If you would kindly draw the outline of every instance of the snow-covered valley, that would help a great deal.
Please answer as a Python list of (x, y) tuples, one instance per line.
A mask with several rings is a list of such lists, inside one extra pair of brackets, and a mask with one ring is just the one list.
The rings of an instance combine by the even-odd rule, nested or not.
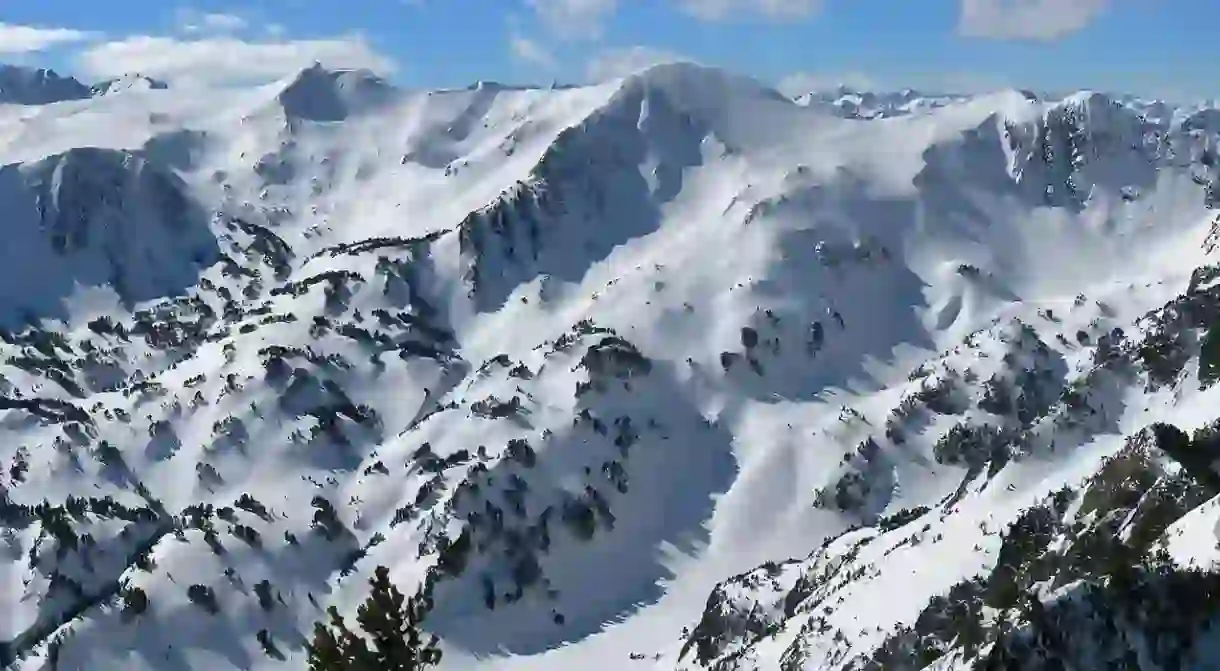
[(895, 669), (1217, 669), (1220, 506), (1220, 300), (1219, 109), (1174, 108), (1091, 92), (1047, 99), (1022, 91), (922, 99), (916, 93), (784, 96), (752, 80), (701, 66), (668, 63), (595, 86), (525, 90), (488, 83), (447, 91), (403, 91), (368, 72), (310, 68), (274, 84), (207, 96), (136, 76), (88, 88), (41, 74), (0, 89), (0, 194), (7, 238), (0, 252), (0, 587), (0, 664), (19, 669), (303, 669), (306, 641), (329, 605), (348, 615), (365, 599), (374, 568), (387, 565), (396, 584), (432, 595), (426, 629), (441, 638), (441, 670), (768, 671)]

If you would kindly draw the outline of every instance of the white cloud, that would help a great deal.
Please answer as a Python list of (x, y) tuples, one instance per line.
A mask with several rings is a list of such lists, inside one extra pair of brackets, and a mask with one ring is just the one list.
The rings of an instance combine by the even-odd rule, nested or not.
[(835, 74), (821, 73), (797, 72), (784, 77), (777, 84), (776, 88), (786, 96), (795, 96), (807, 93), (831, 90), (841, 86), (863, 91), (876, 90), (883, 88), (876, 79), (863, 73), (849, 72)]
[(802, 19), (813, 15), (820, 11), (824, 0), (676, 0), (682, 9), (699, 19), (707, 21), (719, 21), (734, 18), (741, 14), (753, 14), (775, 21)]
[(379, 54), (360, 36), (290, 41), (248, 41), (230, 37), (218, 37), (190, 40), (153, 36), (133, 36), (122, 40), (99, 43), (77, 54), (78, 66), (88, 74), (102, 78), (134, 72), (180, 84), (217, 84), (263, 82), (289, 75), (317, 61), (334, 68), (368, 68), (385, 74), (396, 69), (393, 60)]
[(961, 0), (961, 9), (957, 31), (964, 36), (992, 39), (1055, 40), (1081, 30), (1096, 19), (1109, 8), (1110, 0)]
[(30, 26), (9, 24), (0, 22), (0, 54), (21, 54), (40, 51), (59, 45), (85, 41), (96, 37), (96, 33), (64, 28), (46, 28)]
[(547, 26), (559, 36), (569, 39), (594, 39), (600, 37), (603, 23), (606, 19), (615, 13), (618, 7), (618, 0), (529, 0), (529, 3)]
[[(596, 39), (601, 37), (603, 25), (618, 9), (620, 0), (528, 0), (529, 4), (547, 27), (556, 34), (566, 39)], [(800, 19), (817, 14), (823, 8), (824, 0), (668, 0), (690, 15), (705, 21), (718, 21), (729, 20), (746, 15), (760, 16), (768, 20), (781, 21)]]
[(586, 77), (592, 81), (603, 81), (625, 76), (653, 65), (670, 62), (692, 60), (674, 52), (645, 46), (634, 46), (627, 48), (605, 50), (594, 56), (586, 65)]
[(552, 54), (543, 46), (536, 41), (518, 34), (514, 33), (510, 37), (509, 47), (514, 57), (524, 62), (549, 69), (555, 67), (556, 63)]
[(246, 18), (235, 14), (225, 13), (198, 13), (188, 10), (179, 11), (178, 19), (182, 30), (186, 32), (229, 33), (239, 32), (247, 28), (249, 24)]

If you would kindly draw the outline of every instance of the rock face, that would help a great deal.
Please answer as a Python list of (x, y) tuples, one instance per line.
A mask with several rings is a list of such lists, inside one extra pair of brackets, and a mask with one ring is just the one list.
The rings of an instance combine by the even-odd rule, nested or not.
[(76, 285), (110, 287), (123, 301), (136, 302), (179, 293), (198, 282), (198, 271), (217, 260), (218, 250), (207, 212), (189, 196), (187, 185), (169, 169), (149, 162), (141, 153), (95, 148), (79, 148), (31, 164), (0, 168), (0, 190), (8, 209), (3, 268), (0, 273), (9, 289), (0, 293), (4, 324), (11, 326), (33, 316), (57, 316), (63, 313), (59, 301), (68, 296)]
[(0, 103), (8, 103), (26, 105), (41, 105), (64, 101), (84, 99), (90, 97), (90, 88), (71, 77), (62, 76), (51, 70), (0, 64)]
[(379, 565), (426, 610), (425, 629), (441, 637), (445, 669), (803, 671), (1041, 669), (1209, 669), (1215, 643), (1220, 412), (1220, 222), (1214, 215), (1216, 110), (1182, 109), (1088, 92), (1053, 101), (1011, 91), (965, 99), (835, 92), (858, 101), (852, 114), (797, 104), (752, 81), (697, 66), (668, 64), (605, 85), (544, 90), (485, 85), (447, 91), (399, 93), (370, 73), (309, 68), (279, 86), (204, 95), (173, 89), (46, 105), (0, 113), (0, 205), (0, 580), (14, 589), (0, 596), (0, 664), (23, 669), (273, 669), (305, 664), (304, 644), (329, 605), (351, 618)]
[(301, 71), (279, 94), (278, 98), (288, 118), (320, 122), (339, 122), (353, 114), (376, 107), (392, 99), (394, 92), (392, 86), (368, 70), (327, 70), (318, 63)]

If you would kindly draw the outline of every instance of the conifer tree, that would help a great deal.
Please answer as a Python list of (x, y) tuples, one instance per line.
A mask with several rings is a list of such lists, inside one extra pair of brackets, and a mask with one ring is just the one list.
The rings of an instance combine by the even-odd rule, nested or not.
[(390, 580), (387, 567), (379, 566), (369, 581), (372, 592), (358, 609), (356, 619), (362, 634), (354, 633), (334, 607), (328, 609), (329, 624), (315, 623), (313, 641), (308, 645), (310, 671), (418, 671), (438, 664), (441, 657), (436, 636), (426, 636), (419, 626), (433, 606), (429, 594), (417, 594), (407, 599)]

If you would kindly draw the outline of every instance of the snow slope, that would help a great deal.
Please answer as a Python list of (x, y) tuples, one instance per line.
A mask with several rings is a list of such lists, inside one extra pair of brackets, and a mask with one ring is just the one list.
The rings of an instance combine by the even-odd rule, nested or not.
[[(0, 439), (5, 600), (0, 661), (24, 669), (267, 669), (302, 664), (304, 639), (328, 605), (354, 611), (379, 563), (402, 585), (433, 590), (428, 627), (443, 639), (445, 669), (963, 669), (1010, 654), (1031, 670), (1055, 656), (1075, 669), (1133, 656), (1138, 669), (1207, 668), (1207, 639), (1194, 636), (1216, 607), (1139, 616), (1123, 592), (1149, 603), (1215, 582), (1214, 430), (1220, 305), (1214, 256), (1217, 110), (1165, 109), (1090, 92), (1044, 101), (1014, 90), (950, 100), (906, 96), (887, 113), (842, 115), (842, 105), (797, 104), (751, 80), (693, 65), (671, 63), (592, 87), (544, 90), (489, 85), (435, 92), (398, 90), (371, 73), (310, 68), (279, 83), (214, 97), (148, 85), (34, 106), (0, 106), (0, 194), (11, 216), (0, 274)], [(1047, 632), (1065, 622), (1097, 634), (1094, 647), (1068, 647)]]

